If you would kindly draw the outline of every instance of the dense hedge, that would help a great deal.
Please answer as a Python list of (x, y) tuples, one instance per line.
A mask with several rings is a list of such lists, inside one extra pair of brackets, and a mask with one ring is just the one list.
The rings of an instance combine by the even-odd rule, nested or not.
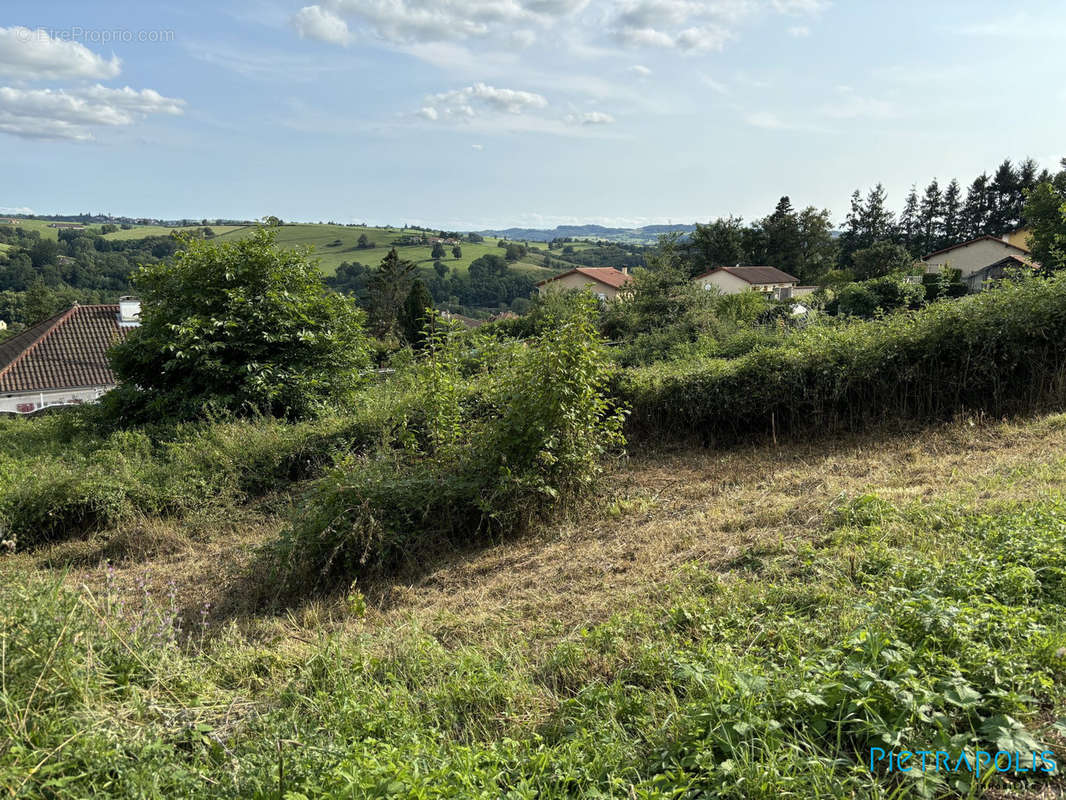
[(1066, 274), (1047, 280), (1031, 279), (962, 299), (937, 302), (917, 312), (839, 327), (814, 326), (775, 348), (760, 348), (737, 359), (708, 359), (630, 369), (619, 376), (615, 395), (631, 408), (630, 433), (648, 435), (697, 435), (706, 443), (774, 430), (811, 432), (856, 428), (888, 420), (926, 421), (947, 418), (961, 411), (981, 411), (998, 415), (1026, 412), (1059, 403), (1066, 397), (1066, 278)]

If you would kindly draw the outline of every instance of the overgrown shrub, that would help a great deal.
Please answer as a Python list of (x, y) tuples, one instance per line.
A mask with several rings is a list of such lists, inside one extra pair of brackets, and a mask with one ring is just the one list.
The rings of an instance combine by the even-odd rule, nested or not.
[(400, 382), (371, 388), (357, 397), (347, 414), (292, 424), (269, 418), (194, 423), (101, 434), (91, 422), (95, 412), (87, 409), (39, 419), (0, 421), (0, 538), (21, 549), (110, 527), (144, 515), (178, 516), (211, 505), (221, 508), (285, 489), (295, 482), (317, 477), (352, 453), (367, 451), (396, 440), (401, 429), (411, 430), (415, 395), (409, 387)]
[(391, 568), (403, 561), (417, 561), (421, 554), (445, 542), (453, 544), (512, 531), (590, 491), (601, 471), (604, 455), (622, 445), (622, 412), (612, 409), (605, 394), (610, 368), (594, 323), (595, 305), (591, 298), (577, 297), (561, 315), (528, 341), (485, 348), (486, 370), (473, 394), (463, 387), (462, 371), (469, 340), (436, 329), (427, 340), (425, 361), (415, 369), (423, 390), (425, 437), (412, 437), (403, 450), (385, 449), (354, 458), (322, 479), (307, 501), (305, 513), (282, 543), (281, 553), (290, 584), (331, 583), (368, 570)]
[(626, 370), (617, 382), (617, 396), (632, 408), (631, 429), (644, 435), (695, 434), (706, 440), (733, 439), (757, 432), (795, 430), (814, 432), (862, 426), (891, 419), (909, 421), (944, 419), (964, 410), (1003, 414), (1021, 413), (1063, 401), (1066, 382), (1066, 275), (1047, 280), (1032, 279), (955, 301), (938, 302), (916, 312), (842, 326), (815, 326), (795, 334), (779, 347), (757, 349), (735, 360), (710, 359)]
[(363, 312), (352, 301), (326, 289), (318, 265), (302, 251), (277, 248), (276, 232), (262, 229), (249, 238), (220, 244), (191, 238), (173, 262), (144, 266), (131, 278), (142, 299), (141, 324), (109, 352), (109, 359), (121, 385), (104, 398), (104, 407), (116, 420), (138, 422), (202, 418), (206, 409), (216, 408), (240, 415), (270, 415), (291, 418), (309, 417), (350, 400), (368, 362)]

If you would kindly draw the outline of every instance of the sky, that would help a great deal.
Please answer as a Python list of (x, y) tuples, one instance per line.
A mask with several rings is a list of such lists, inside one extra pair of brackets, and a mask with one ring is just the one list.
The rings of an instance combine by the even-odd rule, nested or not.
[(169, 218), (256, 218), (269, 214), (288, 220), (415, 224), (458, 230), (585, 223), (625, 226), (702, 221), (731, 214), (749, 219), (765, 216), (786, 193), (796, 207), (815, 205), (843, 220), (852, 190), (883, 182), (898, 209), (911, 185), (958, 177), (964, 185), (1005, 158), (1031, 157), (1051, 169), (1066, 152), (1066, 3), (1034, 2), (867, 0), (322, 0), (187, 0), (181, 3), (5, 0), (0, 11), (0, 213), (91, 213)]

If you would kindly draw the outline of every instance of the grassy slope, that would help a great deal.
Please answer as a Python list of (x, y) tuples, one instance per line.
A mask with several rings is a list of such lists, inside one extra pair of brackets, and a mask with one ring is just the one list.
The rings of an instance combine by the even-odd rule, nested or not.
[[(204, 226), (193, 226), (185, 228), (178, 228), (158, 226), (135, 226), (127, 230), (121, 230), (105, 235), (105, 238), (117, 240), (129, 240), (143, 238), (151, 236), (166, 236), (175, 231), (199, 231)], [(222, 235), (238, 229), (239, 226), (223, 226), (208, 226), (218, 235)]]
[[(278, 242), (283, 246), (309, 246), (314, 248), (314, 255), (319, 259), (325, 274), (332, 274), (341, 262), (359, 262), (372, 267), (376, 266), (392, 246), (396, 246), (401, 257), (414, 261), (426, 272), (431, 271), (434, 260), (431, 256), (431, 245), (413, 245), (399, 246), (394, 243), (406, 235), (416, 235), (420, 232), (392, 229), (310, 224), (287, 224), (278, 229)], [(503, 254), (496, 239), (487, 239), (481, 244), (462, 243), (462, 259), (453, 259), (450, 247), (446, 247), (446, 255), (443, 261), (450, 269), (464, 273), (472, 261), (485, 254)], [(551, 274), (542, 268), (539, 257), (532, 255), (514, 264), (514, 268), (536, 274)], [(375, 249), (360, 250), (357, 246), (358, 237), (364, 233), (376, 244)], [(247, 235), (250, 229), (238, 229), (219, 237), (223, 240)]]
[[(255, 568), (254, 547), (274, 537), (281, 523), (266, 509), (224, 521), (157, 522), (0, 561), (7, 585), (22, 586), (32, 574), (86, 588), (84, 597), (122, 599), (132, 620), (152, 621), (141, 608), (179, 607), (194, 626), (205, 603), (216, 639), (205, 658), (168, 656), (166, 679), (159, 662), (146, 662), (145, 688), (124, 700), (122, 691), (77, 707), (82, 730), (92, 722), (102, 733), (63, 744), (65, 758), (90, 759), (87, 775), (114, 776), (115, 759), (134, 758), (120, 774), (122, 791), (152, 785), (199, 794), (277, 796), (277, 739), (288, 741), (287, 783), (345, 796), (496, 797), (513, 788), (516, 797), (582, 796), (589, 784), (617, 797), (664, 797), (676, 778), (696, 792), (705, 780), (735, 797), (915, 797), (916, 783), (874, 782), (864, 769), (844, 767), (775, 739), (765, 713), (787, 725), (807, 709), (761, 707), (778, 682), (823, 680), (829, 688), (847, 679), (844, 673), (804, 679), (804, 671), (853, 647), (833, 644), (865, 625), (863, 605), (875, 603), (895, 564), (972, 563), (978, 555), (967, 522), (975, 513), (1010, 526), (1019, 510), (1051, 505), (1066, 487), (1066, 415), (1019, 423), (974, 425), (972, 421), (899, 435), (876, 434), (720, 451), (680, 450), (640, 454), (605, 481), (607, 498), (578, 522), (562, 524), (528, 538), (446, 558), (428, 570), (369, 585), (349, 597), (314, 600), (282, 617), (258, 617), (248, 604), (268, 580)], [(1051, 617), (1042, 641), (1032, 645), (1015, 635), (1016, 608), (992, 624), (1017, 659), (1034, 647), (1049, 654), (1066, 642), (1061, 624)], [(956, 659), (991, 663), (1004, 689), (1031, 691), (1005, 667), (1006, 653), (982, 650)], [(714, 725), (720, 714), (735, 741), (740, 720), (763, 737), (724, 753)], [(967, 619), (965, 611), (933, 644), (947, 648)], [(925, 624), (919, 606), (909, 606), (900, 625)], [(1009, 581), (1032, 581), (1024, 566), (1004, 569)], [(54, 796), (79, 796), (88, 784), (77, 782)], [(1043, 707), (1042, 718), (1061, 716), (1061, 700)], [(1031, 532), (1028, 546), (1040, 549), (1051, 537)], [(41, 751), (26, 762), (64, 760)], [(907, 690), (916, 691), (926, 680), (910, 677)], [(771, 692), (744, 683), (771, 680)], [(50, 699), (51, 676), (38, 692)], [(103, 559), (118, 562), (109, 578)], [(891, 672), (892, 659), (872, 668)]]
[[(372, 267), (376, 266), (394, 243), (405, 235), (419, 233), (392, 228), (354, 227), (323, 224), (286, 224), (279, 229), (278, 241), (283, 247), (306, 246), (313, 248), (325, 274), (333, 274), (341, 262), (359, 262)], [(443, 261), (451, 269), (463, 274), (472, 261), (485, 254), (502, 254), (496, 238), (486, 238), (483, 244), (463, 243), (461, 259), (454, 259), (448, 246)], [(163, 235), (182, 229), (157, 226), (136, 226), (130, 229), (107, 234), (105, 238), (125, 240)], [(401, 257), (415, 261), (424, 272), (430, 273), (433, 263), (430, 246), (398, 246)], [(532, 274), (539, 280), (557, 270), (544, 270), (542, 256), (530, 254), (512, 267)], [(220, 241), (248, 235), (254, 228), (234, 226), (211, 226)], [(57, 229), (48, 227), (49, 222), (44, 220), (22, 220), (24, 229), (39, 231), (42, 236), (55, 240), (57, 236)], [(357, 248), (358, 237), (365, 232), (376, 245), (375, 249), (361, 250)], [(559, 269), (570, 266), (553, 252), (552, 257)], [(546, 245), (533, 242), (533, 246), (546, 250)], [(200, 226), (194, 226), (191, 230), (198, 230)], [(341, 244), (333, 245), (339, 239)]]

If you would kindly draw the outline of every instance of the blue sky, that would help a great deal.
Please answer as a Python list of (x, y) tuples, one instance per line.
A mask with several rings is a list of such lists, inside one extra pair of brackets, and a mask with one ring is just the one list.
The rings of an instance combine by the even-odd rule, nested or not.
[(461, 229), (584, 222), (627, 225), (705, 220), (722, 215), (763, 216), (787, 193), (796, 205), (828, 207), (839, 222), (853, 189), (882, 181), (897, 208), (912, 183), (957, 177), (965, 184), (1006, 157), (1032, 157), (1051, 168), (1066, 154), (1066, 9), (1060, 1), (1012, 3), (809, 0), (329, 0), (214, 0), (167, 4), (6, 0), (0, 13), (0, 144), (4, 149), (0, 209), (44, 213), (88, 211), (166, 217), (258, 217), (400, 224), (406, 222)]

